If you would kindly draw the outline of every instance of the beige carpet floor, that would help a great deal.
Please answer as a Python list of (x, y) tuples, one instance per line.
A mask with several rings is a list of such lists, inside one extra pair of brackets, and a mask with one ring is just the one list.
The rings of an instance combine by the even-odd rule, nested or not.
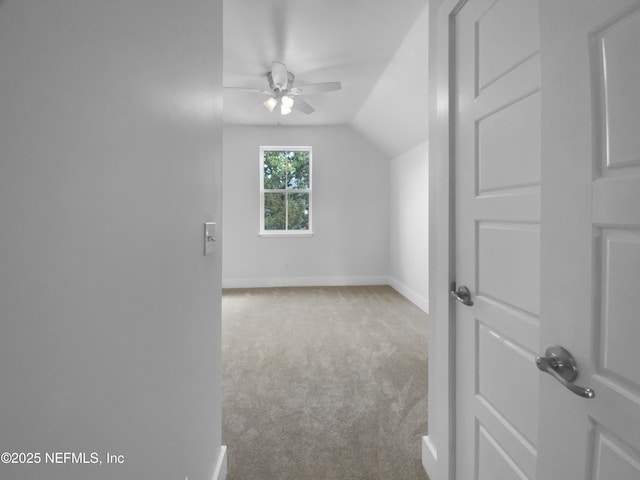
[(334, 287), (239, 289), (224, 290), (222, 303), (223, 413), (223, 442), (228, 448), (228, 480), (426, 480), (420, 459), (421, 437), (427, 433), (427, 315), (388, 286)]

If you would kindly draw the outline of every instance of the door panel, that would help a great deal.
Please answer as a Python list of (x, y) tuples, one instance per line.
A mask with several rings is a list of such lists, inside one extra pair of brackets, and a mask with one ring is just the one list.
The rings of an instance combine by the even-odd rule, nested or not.
[(477, 33), (478, 89), (479, 91), (526, 59), (539, 51), (539, 36), (538, 23), (530, 20), (538, 17), (538, 9), (537, 2), (528, 0), (499, 0), (492, 5), (478, 4), (478, 15), (476, 26)]
[(562, 2), (542, 2), (541, 16), (543, 28), (542, 81), (542, 180), (545, 194), (542, 199), (541, 256), (542, 289), (541, 294), (541, 351), (553, 344), (563, 345), (575, 356), (580, 372), (575, 383), (593, 388), (596, 398), (586, 400), (572, 394), (549, 375), (541, 374), (539, 446), (537, 467), (539, 478), (560, 479), (640, 479), (640, 351), (637, 347), (640, 330), (637, 302), (640, 271), (640, 126), (640, 61), (640, 3), (636, 0), (566, 0)]
[(640, 77), (638, 67), (638, 54), (637, 45), (640, 45), (640, 11), (636, 10), (618, 18), (610, 25), (598, 32), (595, 36), (596, 47), (593, 51), (598, 60), (599, 75), (603, 81), (601, 94), (597, 98), (605, 117), (600, 117), (600, 135), (605, 137), (607, 149), (604, 153), (605, 170), (640, 163), (640, 135), (638, 135), (638, 123), (640, 119), (640, 97), (636, 94)]
[[(537, 445), (537, 412), (528, 412), (521, 406), (529, 404), (531, 398), (537, 397), (538, 374), (530, 368), (531, 353), (494, 329), (480, 323), (478, 335), (479, 339), (478, 352), (478, 396), (495, 408), (512, 427), (523, 436), (530, 445)], [(514, 384), (522, 384), (522, 388), (514, 388)], [(509, 360), (508, 364), (503, 363), (505, 359)]]
[(537, 2), (530, 0), (468, 0), (455, 15), (454, 131), (455, 207), (455, 279), (470, 289), (475, 304), (471, 307), (456, 304), (456, 415), (457, 479), (534, 479), (538, 433), (537, 424), (539, 374), (532, 366), (538, 348), (540, 299), (540, 101), (539, 34), (537, 18)]
[[(496, 190), (540, 184), (540, 103), (539, 92), (536, 93), (503, 108), (494, 113), (489, 115), (478, 122), (479, 160), (479, 193), (488, 193)], [(505, 143), (505, 137), (510, 140)]]
[(505, 451), (501, 448), (499, 443), (494, 439), (484, 427), (480, 426), (478, 435), (479, 439), (479, 458), (483, 460), (479, 466), (478, 477), (479, 480), (526, 480), (527, 477), (518, 466)]
[(608, 480), (612, 479), (621, 480), (637, 480), (640, 476), (640, 458), (638, 458), (637, 453), (625, 447), (624, 441), (608, 433), (598, 430), (596, 433), (596, 454), (594, 458), (594, 478), (597, 480)]
[(478, 246), (478, 293), (524, 311), (535, 315), (539, 314), (539, 281), (540, 277), (539, 254), (539, 226), (534, 224), (520, 223), (502, 223), (478, 221), (479, 228), (477, 236)]
[(622, 384), (627, 384), (631, 389), (640, 390), (640, 350), (637, 346), (640, 335), (640, 325), (637, 314), (637, 296), (640, 283), (640, 231), (634, 231), (603, 229), (602, 234), (600, 259), (602, 277), (600, 281), (601, 289), (600, 296), (602, 305), (600, 314), (601, 322), (598, 347), (601, 354), (599, 369), (607, 376)]

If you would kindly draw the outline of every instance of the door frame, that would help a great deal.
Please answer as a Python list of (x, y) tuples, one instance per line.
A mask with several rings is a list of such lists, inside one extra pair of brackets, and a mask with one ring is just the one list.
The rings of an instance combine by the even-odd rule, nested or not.
[(451, 95), (455, 94), (454, 81), (453, 19), (468, 0), (432, 0), (429, 5), (429, 185), (429, 287), (430, 309), (429, 342), (429, 385), (428, 434), (422, 440), (422, 463), (431, 480), (455, 480), (455, 440), (456, 423), (455, 366), (456, 344), (455, 319), (449, 292), (450, 283), (455, 280), (454, 216), (453, 185), (453, 122)]

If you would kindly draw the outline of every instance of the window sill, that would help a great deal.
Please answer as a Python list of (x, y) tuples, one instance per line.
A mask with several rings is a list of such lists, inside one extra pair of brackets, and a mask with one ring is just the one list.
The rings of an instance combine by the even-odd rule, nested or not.
[(272, 232), (259, 232), (259, 236), (265, 238), (298, 238), (313, 237), (314, 233), (310, 231), (300, 232), (275, 231), (274, 231)]

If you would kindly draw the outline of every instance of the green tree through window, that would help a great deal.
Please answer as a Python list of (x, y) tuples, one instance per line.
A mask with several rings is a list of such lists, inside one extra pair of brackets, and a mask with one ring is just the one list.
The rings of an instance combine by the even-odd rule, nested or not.
[(290, 232), (311, 232), (311, 147), (261, 147), (261, 229), (261, 233)]

